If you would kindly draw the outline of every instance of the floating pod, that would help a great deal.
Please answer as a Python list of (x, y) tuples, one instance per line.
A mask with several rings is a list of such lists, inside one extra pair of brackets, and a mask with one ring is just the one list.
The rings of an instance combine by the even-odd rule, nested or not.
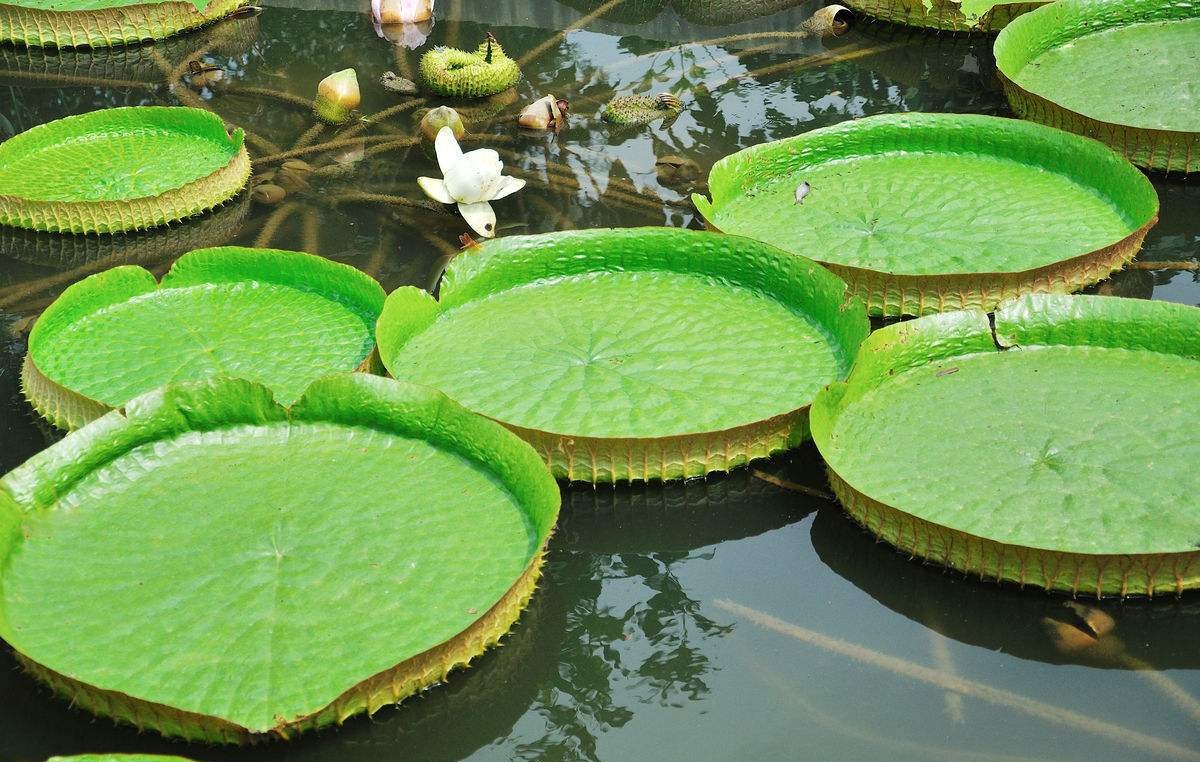
[(58, 0), (5, 0), (0, 6), (0, 41), (14, 42), (32, 47), (74, 48), (79, 47), (99, 48), (164, 38), (217, 21), (248, 4), (249, 0), (83, 0), (79, 2), (62, 2)]
[(25, 395), (40, 414), (60, 429), (76, 429), (130, 399), (166, 383), (231, 375), (264, 383), (286, 404), (293, 402), (313, 379), (330, 372), (370, 368), (374, 358), (373, 325), (383, 305), (384, 291), (372, 278), (354, 268), (300, 252), (225, 247), (194, 251), (180, 258), (158, 284), (151, 273), (138, 266), (121, 266), (89, 277), (71, 286), (42, 314), (32, 328), (22, 376)]
[(638, 127), (661, 119), (672, 120), (683, 111), (683, 102), (672, 93), (662, 93), (656, 96), (641, 95), (619, 96), (612, 99), (606, 104), (602, 112), (602, 118), (611, 124), (621, 127)]
[(49, 232), (108, 233), (142, 230), (175, 222), (210, 210), (235, 196), (247, 183), (251, 169), (241, 128), (228, 132), (218, 115), (198, 108), (139, 106), (106, 109), (60, 119), (25, 131), (0, 144), (0, 224)]
[(992, 0), (844, 0), (847, 6), (858, 12), (887, 22), (944, 31), (963, 32), (998, 32), (1016, 18), (1041, 6), (1045, 2), (1008, 2)]
[(244, 380), (225, 378), (167, 386), (141, 396), (48, 448), (0, 480), (0, 632), (27, 670), (80, 708), (170, 736), (215, 743), (286, 737), (391, 705), (437, 682), (493, 645), (508, 631), (532, 596), (561, 497), (555, 483), (533, 449), (498, 425), (471, 413), (434, 390), (365, 374), (337, 374), (316, 380), (290, 408), (277, 403), (270, 389)]
[(861, 302), (847, 296), (845, 283), (812, 262), (743, 238), (690, 231), (643, 228), (584, 231), (497, 239), (468, 250), (449, 265), (436, 302), (426, 291), (406, 286), (390, 294), (377, 327), (381, 361), (394, 377), (440, 388), (471, 409), (505, 424), (532, 444), (560, 479), (599, 482), (677, 479), (726, 470), (798, 445), (807, 435), (807, 408), (818, 388), (843, 376), (869, 326)]
[[(746, 235), (817, 260), (844, 279), (876, 315), (918, 315), (965, 308), (994, 309), (999, 302), (1029, 292), (1071, 292), (1101, 280), (1133, 259), (1158, 215), (1158, 198), (1148, 179), (1122, 157), (1097, 142), (1029, 122), (985, 116), (908, 113), (863, 118), (740, 151), (719, 161), (709, 173), (712, 202), (697, 194), (692, 200), (710, 227), (729, 233)], [(795, 202), (796, 190), (805, 182), (810, 187), (801, 205)]]
[(516, 62), (509, 58), (493, 35), (489, 32), (476, 51), (466, 51), (454, 48), (440, 47), (425, 53), (420, 60), (419, 73), (422, 85), (426, 90), (445, 97), (468, 98), (479, 98), (498, 94), (514, 86), (520, 78), (520, 71)]
[(1143, 168), (1188, 173), (1200, 170), (1200, 3), (1169, 0), (1061, 0), (1028, 15), (996, 38), (995, 54), (1005, 93), (1014, 111), (1022, 117), (1102, 140)]
[(851, 375), (818, 394), (812, 409), (812, 435), (829, 468), (831, 485), (849, 514), (869, 531), (904, 552), (987, 579), (1090, 596), (1174, 594), (1200, 586), (1200, 514), (1194, 498), (1200, 491), (1200, 442), (1195, 435), (1200, 414), (1200, 310), (1177, 304), (1095, 296), (1031, 295), (1001, 305), (991, 326), (983, 311), (960, 311), (887, 326), (865, 341)]

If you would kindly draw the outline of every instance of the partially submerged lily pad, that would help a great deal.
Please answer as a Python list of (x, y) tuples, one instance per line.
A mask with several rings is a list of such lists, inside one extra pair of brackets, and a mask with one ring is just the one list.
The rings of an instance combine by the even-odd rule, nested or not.
[(297, 252), (229, 247), (193, 251), (179, 259), (158, 284), (151, 273), (138, 266), (122, 266), (91, 276), (68, 288), (40, 317), (32, 329), (22, 375), (24, 393), (41, 415), (60, 428), (75, 429), (138, 395), (168, 383), (222, 376), (246, 378), (269, 386), (281, 402), (291, 404), (314, 379), (329, 372), (371, 367), (374, 344), (373, 325), (383, 305), (384, 291), (369, 275), (349, 266)]
[(111, 233), (145, 229), (174, 222), (210, 210), (236, 195), (246, 185), (251, 168), (242, 130), (227, 131), (219, 116), (197, 108), (140, 106), (106, 109), (58, 120), (32, 128), (0, 144), (0, 224), (50, 232)]
[(436, 391), (364, 374), (342, 374), (319, 379), (290, 409), (278, 405), (266, 387), (228, 378), (156, 389), (62, 440), (0, 480), (0, 633), (31, 672), (81, 708), (172, 736), (218, 743), (288, 736), (392, 704), (443, 679), (506, 634), (532, 594), (559, 504), (558, 488), (533, 450), (503, 428), (465, 410)]
[(1003, 28), (1014, 19), (1044, 4), (1044, 2), (1007, 2), (1003, 0), (844, 0), (845, 4), (857, 12), (888, 22), (944, 31), (965, 32), (996, 32)]
[[(692, 199), (711, 228), (748, 236), (820, 261), (845, 280), (876, 315), (916, 315), (963, 308), (993, 309), (1000, 301), (1028, 292), (1071, 292), (1101, 280), (1135, 257), (1149, 228), (1157, 221), (1158, 199), (1150, 182), (1130, 164), (1102, 144), (1029, 122), (985, 116), (906, 113), (868, 117), (742, 150), (717, 162), (709, 176), (712, 202), (697, 194)], [(809, 190), (798, 203), (797, 190), (805, 183)]]
[(959, 311), (885, 327), (865, 341), (852, 374), (819, 394), (812, 408), (812, 434), (829, 467), (831, 483), (848, 512), (869, 531), (907, 553), (983, 577), (1078, 594), (1115, 595), (1174, 593), (1200, 586), (1200, 514), (1194, 498), (1200, 491), (1200, 442), (1195, 435), (1200, 416), (1200, 309), (1175, 304), (1093, 296), (1032, 295), (1004, 304), (995, 314), (994, 333), (985, 312)]
[(847, 296), (845, 284), (812, 262), (743, 238), (680, 230), (645, 228), (589, 231), (502, 238), (469, 250), (450, 264), (436, 302), (427, 292), (406, 286), (390, 294), (377, 328), (382, 362), (395, 377), (437, 387), (474, 410), (502, 422), (534, 445), (558, 478), (596, 482), (675, 479), (722, 471), (797, 445), (807, 434), (807, 408), (817, 389), (844, 374), (869, 326), (861, 303)]
[(1142, 167), (1186, 173), (1200, 171), (1200, 4), (1170, 0), (1063, 0), (1041, 8), (1006, 30), (995, 42), (996, 59), (1008, 100), (1019, 116), (1102, 140)]
[(78, 47), (106, 47), (164, 38), (214, 22), (248, 4), (248, 0), (6, 0), (0, 6), (0, 41), (17, 43), (33, 47), (73, 48)]

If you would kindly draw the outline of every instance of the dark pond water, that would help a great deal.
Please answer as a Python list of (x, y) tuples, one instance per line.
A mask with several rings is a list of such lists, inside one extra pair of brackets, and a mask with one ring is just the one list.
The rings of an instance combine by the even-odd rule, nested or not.
[[(939, 760), (958, 761), (1200, 759), (1200, 601), (1196, 597), (1106, 604), (1120, 638), (1096, 656), (1063, 654), (1054, 648), (1041, 620), (1067, 618), (1062, 599), (962, 578), (904, 559), (851, 526), (827, 498), (816, 452), (808, 447), (792, 457), (705, 483), (626, 490), (569, 490), (542, 587), (506, 645), (404, 706), (287, 744), (235, 750), (173, 744), (83, 715), (44, 692), (0, 650), (0, 761), (27, 762), (82, 751), (165, 751), (207, 760), (835, 760)], [(1007, 114), (986, 37), (917, 36), (886, 26), (861, 24), (839, 39), (760, 39), (692, 45), (684, 43), (760, 31), (792, 31), (817, 5), (776, 0), (717, 3), (628, 0), (563, 39), (556, 35), (600, 5), (592, 0), (442, 0), (430, 43), (475, 43), (490, 28), (517, 57), (545, 47), (525, 68), (517, 102), (477, 105), (467, 119), (531, 185), (497, 206), (502, 233), (637, 224), (696, 226), (686, 195), (700, 179), (659, 177), (655, 159), (680, 155), (702, 167), (741, 147), (868, 114), (912, 109)], [(374, 82), (384, 70), (410, 71), (418, 58), (377, 38), (364, 8), (349, 0), (318, 0), (319, 7), (268, 7), (262, 15), (148, 48), (105, 54), (45, 57), (0, 47), (0, 135), (108, 105), (201, 102), (252, 132), (256, 156), (291, 147), (312, 124), (308, 112), (269, 91), (310, 97), (322, 75), (354, 65), (363, 84), (364, 114), (400, 102)], [(390, 287), (431, 283), (466, 228), (459, 219), (361, 199), (363, 193), (421, 198), (413, 178), (436, 170), (420, 149), (386, 148), (274, 208), (237, 204), (159, 236), (54, 247), (9, 235), (0, 248), (0, 471), (18, 464), (49, 441), (20, 397), (16, 375), (29, 322), (66, 284), (111, 265), (135, 261), (161, 273), (184, 249), (229, 241), (305, 249), (361, 267)], [(1200, 304), (1200, 183), (1156, 180), (1164, 211), (1141, 259), (1168, 267), (1138, 266), (1097, 287), (1101, 292)], [(668, 91), (682, 94), (689, 107), (673, 124), (628, 134), (614, 134), (596, 118), (601, 104), (615, 93)], [(570, 99), (574, 116), (560, 136), (518, 134), (511, 121), (520, 104), (546, 92)], [(229, 72), (217, 92), (167, 88), (165, 72), (198, 57)], [(367, 150), (413, 134), (414, 116), (406, 111), (364, 132)], [(345, 146), (306, 157), (318, 166), (346, 159)]]

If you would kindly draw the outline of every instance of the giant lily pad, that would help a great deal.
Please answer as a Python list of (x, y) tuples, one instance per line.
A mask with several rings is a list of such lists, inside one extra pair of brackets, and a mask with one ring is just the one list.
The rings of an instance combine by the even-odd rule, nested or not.
[(1023, 117), (1099, 139), (1122, 152), (1139, 166), (1170, 171), (1194, 172), (1200, 170), (1200, 4), (1170, 0), (1061, 0), (1026, 16), (1003, 33), (996, 41), (995, 52), (1005, 91), (1014, 110)]
[(798, 444), (807, 434), (807, 408), (818, 388), (843, 376), (869, 326), (862, 304), (846, 295), (846, 284), (812, 262), (746, 239), (680, 230), (646, 228), (585, 231), (499, 239), (471, 250), (450, 264), (437, 301), (421, 289), (400, 288), (389, 296), (377, 328), (382, 363), (395, 377), (438, 387), (470, 408), (505, 424), (532, 443), (559, 478), (597, 482), (684, 478), (728, 469)]
[(215, 379), (157, 389), (61, 440), (0, 480), (0, 633), (31, 672), (81, 708), (173, 736), (221, 743), (291, 735), (392, 704), (444, 678), (506, 633), (532, 594), (559, 503), (559, 490), (534, 451), (503, 428), (467, 411), (436, 391), (365, 374), (342, 374), (319, 379), (290, 409), (278, 405), (267, 388), (236, 379)]
[(967, 32), (973, 31), (994, 32), (999, 31), (1017, 17), (1040, 6), (1043, 2), (1007, 2), (1003, 0), (846, 0), (846, 5), (859, 12), (888, 22), (944, 31)]
[(29, 46), (65, 48), (84, 47), (98, 48), (163, 38), (216, 21), (247, 4), (248, 0), (6, 0), (0, 6), (0, 42), (13, 42)]
[(832, 485), (848, 512), (871, 532), (907, 553), (985, 577), (1080, 594), (1150, 594), (1200, 587), (1200, 514), (1194, 496), (1200, 492), (1200, 442), (1195, 435), (1200, 415), (1200, 310), (1183, 305), (1095, 296), (1034, 295), (1004, 304), (995, 314), (994, 334), (985, 312), (961, 311), (889, 326), (869, 337), (847, 382), (833, 384), (819, 395), (812, 409), (812, 434), (829, 467)]
[(26, 396), (42, 415), (59, 428), (74, 429), (137, 396), (164, 384), (220, 376), (243, 377), (269, 386), (284, 405), (293, 402), (314, 378), (332, 372), (368, 368), (373, 358), (373, 325), (383, 305), (384, 292), (376, 281), (355, 268), (297, 252), (229, 247), (197, 250), (179, 259), (158, 285), (152, 273), (138, 266), (122, 266), (91, 276), (70, 287), (39, 317), (31, 332), (22, 378)]
[[(893, 114), (857, 120), (744, 150), (718, 161), (710, 173), (711, 202), (696, 194), (692, 200), (712, 228), (752, 237), (818, 260), (844, 279), (876, 315), (922, 314), (964, 308), (993, 309), (1000, 301), (1028, 292), (1070, 292), (1099, 281), (1134, 258), (1158, 214), (1158, 199), (1150, 182), (1130, 164), (1100, 143), (1027, 122), (979, 115)], [(795, 200), (801, 182), (811, 187), (801, 204)]]
[(245, 185), (251, 172), (242, 130), (227, 131), (219, 116), (200, 108), (146, 106), (106, 109), (55, 121), (32, 128), (0, 144), (0, 224), (51, 232), (110, 233), (149, 228), (174, 222), (206, 211), (234, 197)]
[(190, 760), (176, 756), (137, 754), (84, 754), (69, 756), (58, 756), (50, 758), (47, 762), (192, 762)]

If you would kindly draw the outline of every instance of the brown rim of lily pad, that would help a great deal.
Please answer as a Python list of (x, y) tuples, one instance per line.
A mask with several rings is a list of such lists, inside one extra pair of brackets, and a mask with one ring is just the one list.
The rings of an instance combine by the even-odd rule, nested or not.
[(931, 6), (926, 9), (923, 0), (846, 0), (846, 5), (857, 12), (882, 21), (909, 26), (942, 31), (995, 33), (1002, 29), (1015, 18), (1045, 4), (1041, 2), (1021, 3), (998, 3), (993, 8), (974, 20), (965, 15), (960, 7), (960, 3), (953, 0), (931, 0)]

